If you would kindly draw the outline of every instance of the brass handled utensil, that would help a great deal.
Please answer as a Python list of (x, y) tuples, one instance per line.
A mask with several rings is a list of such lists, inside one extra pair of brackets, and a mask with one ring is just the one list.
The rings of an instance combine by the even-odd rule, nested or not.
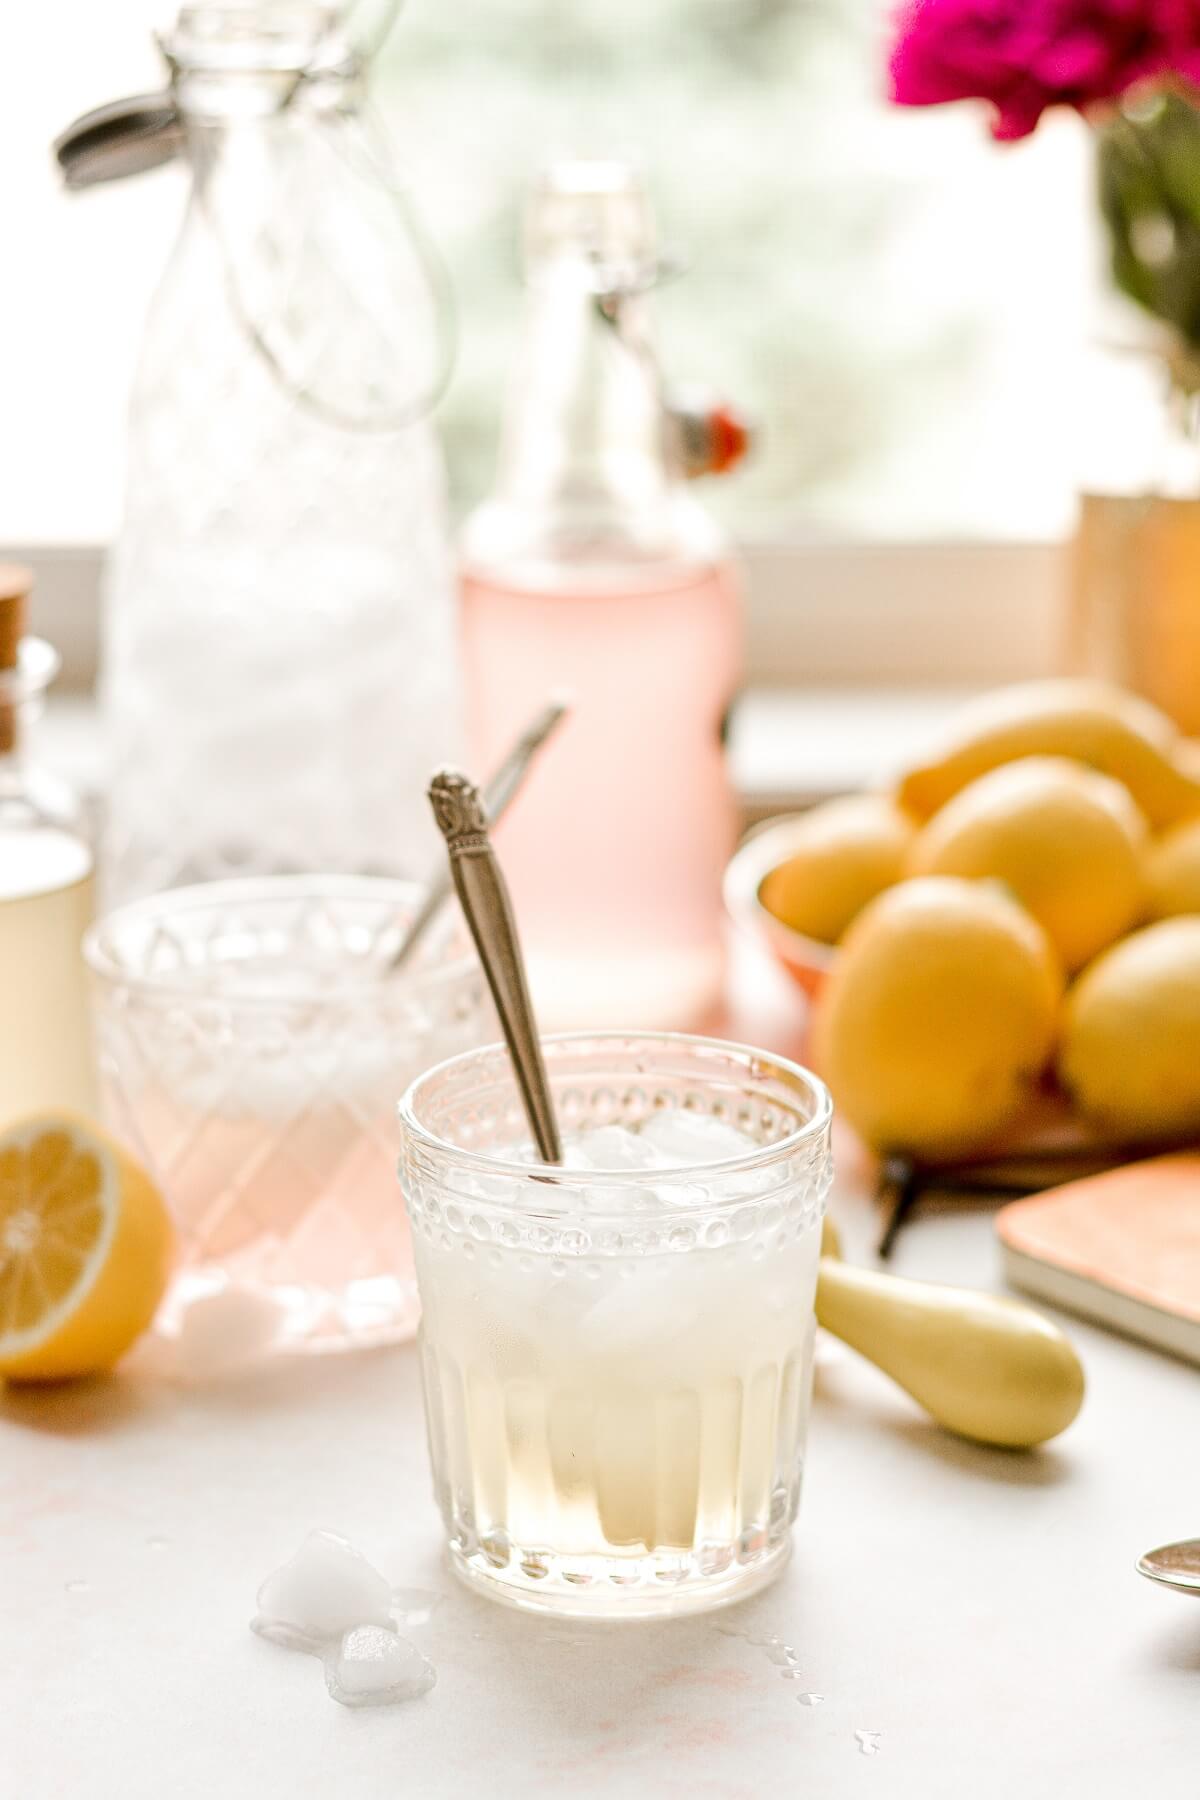
[(488, 836), (488, 822), (478, 788), (462, 773), (448, 769), (437, 772), (430, 785), (429, 796), (437, 823), (448, 845), (451, 877), (493, 996), (534, 1140), (544, 1163), (556, 1164), (562, 1161), (560, 1140), (508, 890)]
[(825, 1219), (815, 1307), (819, 1323), (882, 1369), (939, 1423), (959, 1435), (993, 1445), (1026, 1449), (1058, 1435), (1077, 1416), (1084, 1394), (1084, 1373), (1077, 1354), (1065, 1334), (1027, 1304), (1000, 1295), (910, 1280), (876, 1270), (855, 1268), (841, 1261), (836, 1231)]
[[(550, 700), (525, 727), (483, 790), (482, 802), (489, 823), (494, 826), (498, 822), (521, 787), (538, 753), (550, 738), (570, 709), (566, 699), (557, 697)], [(407, 927), (398, 946), (386, 966), (385, 974), (396, 973), (405, 966), (447, 900), (452, 889), (450, 868), (442, 861), (429, 877), (423, 902)]]

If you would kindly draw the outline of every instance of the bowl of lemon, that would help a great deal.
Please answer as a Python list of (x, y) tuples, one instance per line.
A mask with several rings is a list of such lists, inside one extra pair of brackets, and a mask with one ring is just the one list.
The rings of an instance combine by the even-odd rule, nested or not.
[(1105, 683), (1065, 679), (1010, 687), (966, 706), (933, 756), (903, 774), (890, 792), (846, 797), (765, 827), (744, 843), (727, 872), (726, 899), (733, 918), (756, 933), (811, 997), (813, 1054), (844, 1116), (875, 1149), (933, 1163), (1004, 1154), (1053, 1106), (1069, 1114), (1090, 1141), (1135, 1148), (1200, 1140), (1200, 781), (1189, 745), (1156, 707)]

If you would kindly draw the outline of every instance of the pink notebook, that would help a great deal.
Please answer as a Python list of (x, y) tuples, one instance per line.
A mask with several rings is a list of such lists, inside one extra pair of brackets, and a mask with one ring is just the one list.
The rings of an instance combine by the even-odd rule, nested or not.
[(1183, 1152), (1158, 1157), (1085, 1178), (1007, 1205), (995, 1218), (1007, 1277), (1012, 1284), (1059, 1306), (1200, 1364), (1200, 1152)]

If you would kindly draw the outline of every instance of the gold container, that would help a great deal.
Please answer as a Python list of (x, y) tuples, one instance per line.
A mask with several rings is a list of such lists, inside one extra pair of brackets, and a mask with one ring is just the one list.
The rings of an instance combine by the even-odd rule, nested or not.
[(1164, 709), (1188, 736), (1200, 736), (1200, 499), (1092, 493), (1083, 495), (1072, 560), (1066, 660), (1071, 673), (1099, 676), (1136, 691)]

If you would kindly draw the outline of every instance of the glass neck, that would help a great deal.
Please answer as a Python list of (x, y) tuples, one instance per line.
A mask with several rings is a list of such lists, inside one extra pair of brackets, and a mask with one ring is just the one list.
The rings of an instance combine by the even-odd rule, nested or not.
[(36, 769), (29, 758), (30, 729), (42, 711), (41, 694), (12, 704), (0, 703), (0, 830), (65, 822), (61, 785)]
[(215, 128), (266, 122), (284, 113), (327, 112), (356, 104), (363, 77), (363, 64), (339, 31), (339, 6), (319, 0), (206, 0), (183, 7), (174, 29), (160, 40), (170, 66), (175, 99), (193, 135)]
[(535, 268), (528, 293), (524, 337), (507, 406), (495, 498), (525, 509), (557, 509), (601, 526), (605, 518), (652, 507), (665, 500), (673, 484), (644, 299), (623, 300), (618, 324), (610, 323), (600, 311), (587, 258), (566, 250)]
[(31, 729), (43, 711), (45, 689), (58, 671), (59, 659), (50, 644), (28, 636), (22, 640), (17, 668), (0, 670), (0, 830), (52, 824), (74, 827), (78, 822), (79, 806), (71, 789), (57, 777), (35, 767), (27, 752), (32, 739)]
[(309, 77), (297, 71), (235, 75), (219, 70), (194, 70), (176, 77), (174, 90), (191, 142), (225, 131), (348, 114), (358, 110), (364, 91), (360, 72), (344, 70)]
[(46, 690), (59, 672), (60, 657), (49, 643), (31, 636), (24, 636), (21, 640), (14, 667), (0, 669), (0, 766), (7, 768), (20, 762), (30, 727), (41, 714)]

